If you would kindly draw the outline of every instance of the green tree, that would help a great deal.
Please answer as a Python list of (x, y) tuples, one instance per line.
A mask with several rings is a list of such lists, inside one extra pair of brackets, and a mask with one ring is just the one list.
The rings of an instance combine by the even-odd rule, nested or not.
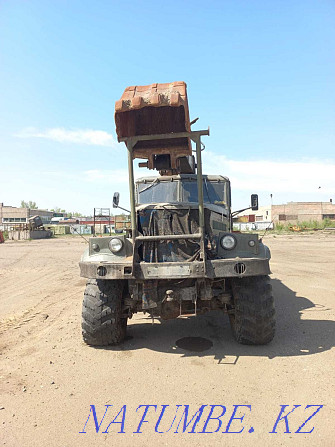
[(24, 208), (37, 209), (38, 207), (36, 203), (37, 202), (31, 201), (29, 201), (27, 202), (23, 200), (21, 200), (21, 208)]
[(67, 217), (71, 218), (74, 217), (82, 217), (82, 215), (81, 213), (72, 211), (73, 212), (67, 212), (66, 210), (62, 209), (61, 208), (56, 206), (55, 208), (50, 210), (51, 211), (55, 213), (63, 213), (67, 215)]

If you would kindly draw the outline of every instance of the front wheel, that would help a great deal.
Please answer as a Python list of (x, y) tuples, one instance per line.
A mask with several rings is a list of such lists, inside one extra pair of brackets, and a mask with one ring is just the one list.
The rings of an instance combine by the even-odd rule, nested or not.
[(234, 337), (240, 344), (261, 345), (269, 343), (273, 339), (275, 332), (275, 317), (274, 300), (272, 294), (272, 288), (270, 284), (270, 280), (268, 276), (259, 276), (255, 277), (237, 278), (232, 280), (233, 305), (229, 312), (229, 317), (232, 330)]
[(103, 280), (89, 279), (84, 294), (82, 310), (82, 333), (84, 341), (89, 345), (97, 346), (116, 345), (123, 341), (126, 335), (127, 319), (123, 316), (122, 311), (123, 294), (125, 283), (121, 280)]

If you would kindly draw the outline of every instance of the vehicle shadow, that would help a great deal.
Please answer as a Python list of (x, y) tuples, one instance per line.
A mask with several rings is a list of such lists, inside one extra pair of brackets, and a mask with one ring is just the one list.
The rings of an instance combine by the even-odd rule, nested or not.
[[(329, 310), (322, 305), (316, 304), (304, 297), (299, 296), (277, 279), (271, 279), (275, 301), (276, 311), (276, 334), (274, 339), (270, 344), (263, 346), (248, 346), (238, 344), (232, 337), (228, 317), (220, 312), (212, 312), (205, 315), (180, 319), (164, 321), (155, 320), (155, 324), (151, 325), (151, 318), (147, 316), (136, 317), (136, 321), (128, 325), (128, 337), (120, 346), (106, 348), (113, 350), (137, 350), (145, 348), (155, 351), (181, 355), (186, 357), (195, 356), (199, 357), (212, 356), (220, 363), (235, 364), (240, 356), (265, 356), (271, 359), (276, 357), (287, 356), (297, 356), (310, 355), (331, 349), (335, 344), (335, 321), (322, 320), (322, 313)], [(182, 349), (175, 343), (183, 337), (200, 337), (212, 341), (203, 352)], [(314, 319), (306, 316), (307, 311), (316, 314)], [(305, 315), (303, 320), (301, 317), (303, 311)]]

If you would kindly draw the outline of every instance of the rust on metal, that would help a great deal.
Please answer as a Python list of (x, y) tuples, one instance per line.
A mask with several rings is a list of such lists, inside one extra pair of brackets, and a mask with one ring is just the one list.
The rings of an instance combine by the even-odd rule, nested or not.
[[(187, 132), (191, 131), (188, 103), (186, 82), (177, 82), (158, 84), (153, 84), (145, 86), (132, 86), (126, 88), (120, 100), (115, 102), (115, 120), (118, 139), (148, 135), (165, 134)], [(158, 157), (170, 157), (169, 164), (172, 169), (177, 169), (178, 159), (192, 154), (190, 138), (186, 138), (138, 140), (132, 150), (133, 158), (148, 159), (147, 167), (153, 170)]]

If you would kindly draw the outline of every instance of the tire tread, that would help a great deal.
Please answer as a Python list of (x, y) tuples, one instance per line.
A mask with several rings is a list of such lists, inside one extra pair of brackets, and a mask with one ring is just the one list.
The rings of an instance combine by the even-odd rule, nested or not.
[(124, 340), (126, 333), (126, 328), (127, 318), (122, 317), (122, 299), (124, 284), (123, 280), (103, 280), (89, 279), (85, 288), (82, 310), (82, 333), (84, 341), (87, 345), (98, 346), (115, 345)]
[(234, 337), (240, 344), (257, 345), (263, 345), (268, 343), (273, 339), (275, 332), (275, 315), (274, 300), (272, 294), (272, 288), (270, 284), (270, 278), (267, 276), (260, 276), (256, 277), (241, 278), (232, 280), (232, 288), (235, 306), (235, 312), (230, 317), (230, 321)]

